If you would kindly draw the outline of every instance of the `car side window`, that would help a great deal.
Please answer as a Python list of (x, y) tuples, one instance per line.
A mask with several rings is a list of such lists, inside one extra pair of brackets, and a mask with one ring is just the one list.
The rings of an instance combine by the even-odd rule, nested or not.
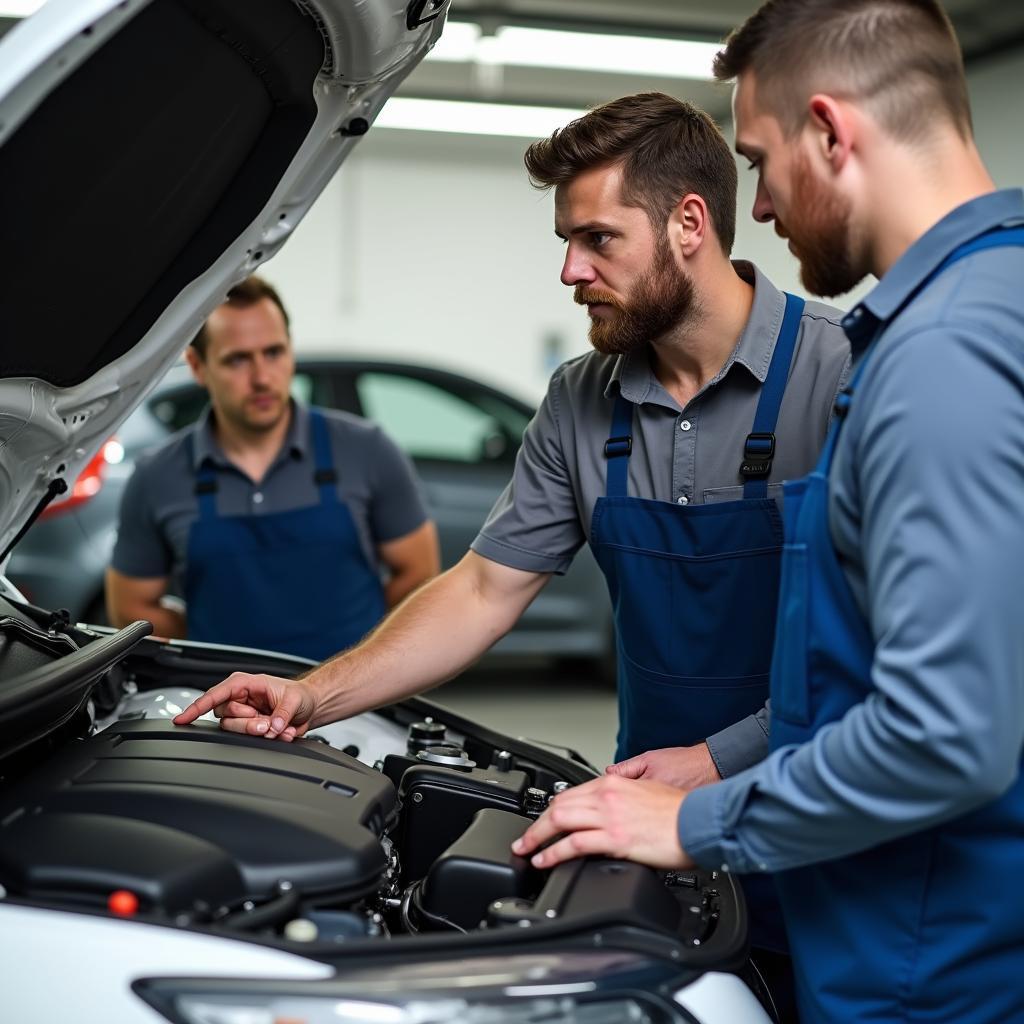
[(466, 399), (431, 382), (397, 374), (368, 372), (358, 375), (356, 386), (365, 415), (379, 424), (400, 447), (413, 458), (445, 460), (466, 463), (501, 460), (510, 446), (506, 434), (496, 417)]

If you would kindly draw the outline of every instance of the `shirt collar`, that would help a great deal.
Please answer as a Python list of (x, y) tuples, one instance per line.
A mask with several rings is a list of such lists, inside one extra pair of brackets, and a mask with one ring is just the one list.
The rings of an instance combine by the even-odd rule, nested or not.
[[(217, 441), (214, 430), (214, 416), (212, 407), (208, 405), (203, 413), (193, 426), (193, 469), (198, 470), (203, 463), (208, 460), (215, 465), (228, 466), (230, 462)], [(310, 447), (310, 424), (308, 408), (295, 401), (291, 400), (292, 418), (282, 446), (275, 460), (275, 464), (286, 456), (301, 460), (306, 458)]]
[[(707, 386), (712, 386), (722, 380), (735, 364), (741, 365), (763, 384), (769, 368), (785, 310), (785, 297), (752, 262), (734, 259), (733, 266), (739, 276), (754, 286), (754, 300), (746, 325), (735, 347), (721, 370)], [(636, 404), (651, 402), (677, 409), (677, 405), (657, 380), (650, 363), (650, 348), (646, 346), (640, 350), (618, 357), (605, 393), (605, 397), (613, 397), (616, 387), (626, 399)]]
[(842, 324), (855, 352), (866, 346), (876, 334), (879, 327), (893, 318), (910, 298), (949, 255), (962, 245), (999, 226), (1024, 220), (1024, 192), (1020, 189), (1006, 189), (984, 194), (957, 207), (915, 241), (881, 279), (873, 290), (843, 319)]

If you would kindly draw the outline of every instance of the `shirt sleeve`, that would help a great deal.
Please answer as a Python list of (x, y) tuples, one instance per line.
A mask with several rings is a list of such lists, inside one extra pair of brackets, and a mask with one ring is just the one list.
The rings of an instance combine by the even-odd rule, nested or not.
[(420, 527), (429, 519), (421, 486), (412, 461), (383, 430), (377, 428), (374, 448), (369, 519), (369, 527), (375, 543), (384, 543), (401, 538)]
[(1018, 344), (964, 327), (934, 327), (902, 339), (876, 356), (856, 435), (845, 440), (853, 480), (849, 514), (860, 517), (868, 619), (875, 645), (869, 696), (803, 744), (779, 749), (763, 762), (722, 783), (692, 791), (684, 801), (678, 819), (683, 847), (700, 863), (739, 871), (780, 870), (843, 856), (955, 818), (999, 797), (1016, 780), (1024, 735), (1024, 634), (1020, 621), (1020, 581), (1024, 576), (1024, 532), (1020, 524), (1020, 500), (1024, 490), (1024, 371)]
[(559, 419), (564, 365), (552, 377), (546, 397), (524, 433), (523, 443), (517, 456), (512, 479), (498, 499), (480, 532), (471, 546), (473, 551), (495, 562), (524, 571), (564, 574), (585, 539), (571, 478), (563, 454)]
[(770, 700), (760, 711), (743, 719), (707, 738), (706, 743), (720, 776), (724, 779), (737, 774), (764, 759), (769, 754)]
[(149, 498), (152, 489), (146, 483), (153, 463), (148, 460), (139, 460), (122, 493), (118, 530), (111, 561), (112, 568), (126, 576), (150, 579), (169, 577), (173, 561), (171, 549), (157, 522), (154, 507)]

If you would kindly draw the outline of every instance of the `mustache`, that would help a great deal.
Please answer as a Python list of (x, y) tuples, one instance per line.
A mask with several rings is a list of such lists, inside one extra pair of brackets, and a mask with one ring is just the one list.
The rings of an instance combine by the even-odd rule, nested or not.
[(621, 309), (620, 303), (612, 296), (606, 293), (580, 286), (576, 286), (573, 297), (575, 303), (582, 305), (597, 304), (609, 304), (617, 309)]

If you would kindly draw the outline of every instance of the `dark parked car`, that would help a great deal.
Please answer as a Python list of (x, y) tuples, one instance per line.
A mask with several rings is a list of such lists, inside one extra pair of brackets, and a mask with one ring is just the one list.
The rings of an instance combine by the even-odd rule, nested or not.
[[(419, 365), (382, 360), (299, 357), (293, 388), (296, 396), (309, 403), (356, 413), (378, 422), (411, 457), (422, 481), (428, 505), (438, 527), (444, 568), (451, 566), (465, 553), (509, 477), (533, 408), (519, 399), (463, 375)], [(104, 624), (103, 575), (113, 548), (121, 492), (139, 452), (195, 421), (206, 407), (206, 396), (183, 365), (177, 364), (86, 467), (71, 494), (52, 505), (22, 541), (11, 561), (7, 575), (31, 599), (45, 606), (67, 608), (73, 620)], [(602, 576), (588, 548), (581, 551), (566, 576), (553, 578), (511, 632), (494, 648), (497, 654), (586, 659), (601, 678), (614, 679), (614, 638), (609, 600)]]

